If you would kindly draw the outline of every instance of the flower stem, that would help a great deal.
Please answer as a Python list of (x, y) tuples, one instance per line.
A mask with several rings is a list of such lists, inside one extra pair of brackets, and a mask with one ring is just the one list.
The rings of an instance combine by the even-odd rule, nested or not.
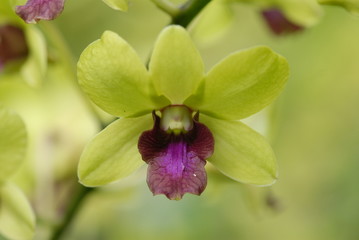
[(192, 21), (200, 12), (211, 0), (190, 0), (184, 4), (178, 14), (174, 16), (172, 16), (172, 24), (175, 24), (180, 25), (184, 27), (187, 27)]
[(186, 28), (191, 22), (199, 13), (211, 0), (189, 0), (185, 3), (181, 5), (177, 6), (167, 0), (152, 0), (157, 7), (171, 16), (172, 20), (171, 24), (175, 24), (180, 25)]
[(94, 188), (88, 188), (81, 185), (80, 185), (76, 196), (73, 198), (71, 203), (66, 212), (61, 224), (55, 229), (51, 238), (49, 239), (53, 240), (57, 240), (60, 239), (63, 234), (64, 234), (68, 227), (70, 225), (81, 206), (87, 195), (88, 196), (93, 190), (94, 192)]

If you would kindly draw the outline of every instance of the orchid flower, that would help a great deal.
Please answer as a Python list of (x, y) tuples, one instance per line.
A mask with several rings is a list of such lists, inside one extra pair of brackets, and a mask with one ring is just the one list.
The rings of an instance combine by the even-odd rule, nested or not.
[(216, 65), (206, 75), (201, 57), (186, 30), (179, 26), (172, 25), (164, 29), (160, 34), (155, 44), (148, 70), (130, 45), (115, 33), (106, 30), (101, 38), (88, 46), (81, 55), (78, 64), (78, 78), (81, 87), (98, 106), (107, 112), (120, 118), (112, 123), (90, 141), (80, 159), (78, 170), (80, 182), (87, 186), (100, 186), (128, 176), (146, 162), (148, 164), (147, 183), (154, 195), (163, 194), (170, 199), (181, 199), (185, 193), (200, 195), (206, 187), (207, 179), (205, 168), (207, 160), (225, 175), (240, 182), (259, 185), (271, 185), (277, 178), (277, 164), (272, 148), (262, 136), (238, 120), (245, 118), (259, 111), (272, 102), (282, 90), (288, 77), (288, 65), (286, 60), (268, 48), (261, 46), (233, 53)]

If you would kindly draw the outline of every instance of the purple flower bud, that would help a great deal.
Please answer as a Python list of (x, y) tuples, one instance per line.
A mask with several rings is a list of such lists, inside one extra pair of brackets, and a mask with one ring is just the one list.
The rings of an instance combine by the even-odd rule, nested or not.
[(42, 19), (45, 20), (52, 20), (59, 16), (60, 14), (63, 10), (64, 6), (64, 1), (66, 0), (28, 0), (26, 4), (22, 6), (17, 6), (16, 9), (16, 14), (17, 14), (27, 23), (35, 23)]
[(303, 28), (303, 27), (296, 24), (292, 22), (283, 14), (281, 10), (277, 9), (269, 9), (261, 11), (262, 15), (266, 21), (267, 24), (274, 34), (279, 35), (281, 35), (296, 32), (304, 29)]
[(25, 35), (22, 29), (18, 27), (12, 25), (6, 24), (8, 25), (4, 25), (0, 26), (0, 69), (2, 69), (5, 64), (10, 61), (26, 57), (28, 53), (28, 49), (25, 37)]

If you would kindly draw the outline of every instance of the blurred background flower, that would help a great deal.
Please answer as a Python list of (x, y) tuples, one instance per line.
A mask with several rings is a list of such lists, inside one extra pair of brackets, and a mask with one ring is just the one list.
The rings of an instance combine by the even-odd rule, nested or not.
[(26, 57), (28, 53), (28, 47), (26, 43), (25, 35), (22, 29), (16, 26), (8, 24), (0, 25), (0, 40), (1, 38), (0, 45), (0, 71), (4, 66), (8, 62)]

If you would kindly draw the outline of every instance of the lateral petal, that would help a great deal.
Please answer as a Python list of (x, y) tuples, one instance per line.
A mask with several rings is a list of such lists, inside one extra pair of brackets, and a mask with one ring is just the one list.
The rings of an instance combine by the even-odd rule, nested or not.
[(115, 121), (93, 138), (85, 148), (80, 159), (78, 170), (78, 176), (81, 183), (86, 186), (98, 186), (106, 184), (128, 176), (132, 173), (144, 163), (142, 160), (137, 148), (138, 138), (142, 132), (150, 128), (152, 121), (150, 115), (137, 118), (123, 118)]
[(185, 105), (189, 106), (193, 109), (198, 109), (203, 113), (221, 119), (235, 120), (247, 117), (259, 111), (271, 103), (281, 92), (287, 80), (289, 73), (289, 69), (287, 61), (267, 47), (261, 46), (241, 51), (230, 55), (213, 67), (205, 79), (204, 84), (195, 95), (185, 101)]
[(168, 100), (158, 97), (149, 80), (149, 75), (143, 63), (136, 53), (129, 44), (115, 33), (110, 31), (105, 31), (101, 38), (88, 46), (81, 55), (78, 64), (78, 78), (81, 87), (99, 107), (113, 115), (123, 117), (128, 117), (139, 116), (150, 112), (155, 109), (158, 109), (169, 104)]
[(277, 165), (275, 156), (271, 147), (265, 139), (259, 134), (244, 124), (238, 121), (228, 121), (215, 119), (207, 116), (201, 115), (201, 121), (210, 129), (213, 134), (215, 142), (215, 147), (213, 156), (208, 159), (217, 169), (227, 176), (239, 182), (258, 185), (269, 185), (274, 183), (277, 178)]

